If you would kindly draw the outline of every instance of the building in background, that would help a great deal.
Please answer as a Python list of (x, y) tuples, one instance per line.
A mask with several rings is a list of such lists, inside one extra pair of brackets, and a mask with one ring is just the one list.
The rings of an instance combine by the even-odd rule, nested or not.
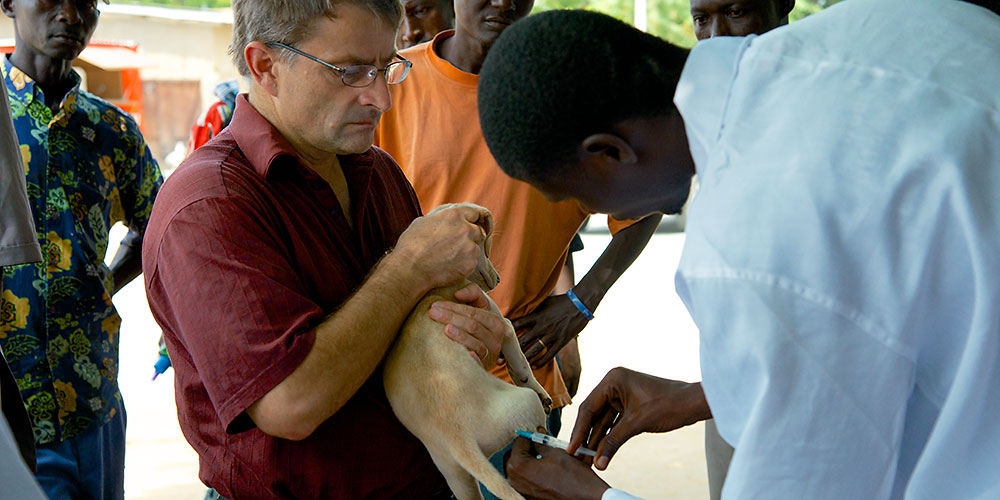
[[(216, 100), (212, 92), (217, 83), (239, 76), (227, 52), (232, 36), (232, 10), (180, 9), (154, 6), (101, 3), (101, 19), (91, 44), (77, 62), (88, 91), (103, 97), (134, 115), (141, 126), (150, 149), (165, 171), (172, 168), (175, 159), (182, 158), (188, 141), (191, 126), (204, 111), (204, 107)], [(12, 20), (0, 21), (0, 38), (7, 38), (0, 45), (13, 45), (14, 30)], [(179, 148), (180, 155), (170, 155)], [(141, 87), (141, 98), (135, 92)]]

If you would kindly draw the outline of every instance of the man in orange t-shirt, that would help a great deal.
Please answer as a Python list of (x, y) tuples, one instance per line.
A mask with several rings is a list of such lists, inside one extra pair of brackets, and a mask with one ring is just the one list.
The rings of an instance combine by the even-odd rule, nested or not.
[[(392, 155), (411, 182), (424, 212), (442, 203), (473, 202), (489, 208), (495, 216), (496, 226), (491, 258), (502, 279), (491, 295), (503, 314), (514, 322), (526, 355), (532, 363), (535, 375), (552, 397), (554, 409), (570, 404), (570, 398), (554, 357), (564, 345), (579, 334), (609, 288), (647, 244), (660, 218), (656, 216), (639, 221), (608, 221), (615, 237), (591, 270), (570, 293), (551, 296), (567, 256), (567, 249), (574, 235), (590, 213), (574, 201), (552, 203), (530, 185), (507, 177), (491, 156), (479, 126), (477, 99), (478, 72), (490, 47), (506, 26), (530, 12), (533, 1), (515, 2), (508, 0), (484, 3), (467, 0), (455, 0), (456, 30), (441, 31), (432, 41), (399, 53), (414, 63), (405, 81), (391, 88), (392, 108), (383, 114), (375, 135), (375, 144)], [(509, 381), (504, 367), (493, 370), (494, 375)], [(558, 411), (549, 424), (558, 428)]]

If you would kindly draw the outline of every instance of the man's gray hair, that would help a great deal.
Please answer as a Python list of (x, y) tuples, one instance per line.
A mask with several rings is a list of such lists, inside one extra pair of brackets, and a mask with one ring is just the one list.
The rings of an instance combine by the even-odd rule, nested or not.
[[(336, 6), (345, 3), (350, 3), (367, 9), (376, 17), (395, 30), (401, 21), (402, 9), (398, 0), (233, 0), (232, 5), (234, 18), (233, 37), (229, 52), (240, 74), (245, 77), (250, 77), (250, 72), (244, 57), (244, 49), (251, 42), (281, 42), (293, 46), (308, 37), (315, 21), (322, 16), (329, 16)], [(283, 57), (290, 58), (293, 54), (288, 51), (283, 51)]]

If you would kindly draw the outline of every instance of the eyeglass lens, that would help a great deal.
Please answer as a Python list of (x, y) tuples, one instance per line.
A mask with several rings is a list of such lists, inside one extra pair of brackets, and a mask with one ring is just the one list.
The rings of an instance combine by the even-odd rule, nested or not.
[[(342, 76), (345, 84), (349, 86), (366, 86), (375, 80), (379, 71), (375, 66), (369, 65), (355, 65), (345, 68)], [(399, 62), (392, 62), (385, 70), (387, 83), (394, 84), (401, 82), (406, 77), (407, 69), (405, 63)]]

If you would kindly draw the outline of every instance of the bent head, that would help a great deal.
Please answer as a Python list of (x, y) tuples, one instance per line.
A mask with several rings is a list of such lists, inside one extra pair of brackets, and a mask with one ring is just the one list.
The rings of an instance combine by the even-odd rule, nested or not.
[(696, 37), (701, 40), (717, 36), (747, 36), (753, 34), (762, 34), (788, 23), (788, 16), (795, 4), (795, 0), (690, 0), (690, 9)]
[(404, 49), (431, 40), (437, 33), (454, 27), (455, 21), (455, 14), (453, 5), (451, 0), (402, 0), (402, 5), (404, 10), (403, 19), (398, 31), (396, 44), (398, 49)]
[(233, 42), (230, 51), (242, 75), (248, 79), (251, 103), (305, 159), (366, 152), (372, 144), (375, 127), (381, 115), (391, 104), (387, 84), (393, 74), (389, 69), (402, 70), (395, 48), (395, 33), (402, 12), (398, 0), (299, 0), (292, 2), (277, 0), (234, 0), (233, 5), (234, 15)]
[(476, 284), (485, 291), (493, 290), (500, 282), (499, 275), (489, 259), (492, 245), (494, 222), (491, 212), (484, 207), (469, 203), (461, 203), (459, 204), (444, 204), (434, 208), (428, 215), (459, 205), (471, 207), (479, 211), (481, 215), (477, 223), (483, 231), (484, 236), (480, 244), (481, 253), (475, 269), (467, 279)]
[(550, 199), (575, 198), (591, 210), (625, 218), (639, 218), (654, 212), (673, 213), (679, 211), (688, 195), (693, 168), (682, 121), (671, 100), (688, 52), (601, 13), (563, 10), (535, 14), (511, 26), (491, 49), (480, 72), (478, 103), (483, 134), (494, 157), (507, 175), (531, 183)]
[(26, 51), (54, 60), (73, 61), (85, 49), (96, 28), (100, 13), (97, 0), (2, 0), (2, 5), (5, 15), (13, 20), (15, 33), (15, 45), (17, 51)]
[(533, 8), (534, 0), (454, 0), (454, 5), (456, 20), (456, 36), (460, 36), (475, 40), (483, 46), (491, 46), (506, 29), (515, 22), (527, 16)]

